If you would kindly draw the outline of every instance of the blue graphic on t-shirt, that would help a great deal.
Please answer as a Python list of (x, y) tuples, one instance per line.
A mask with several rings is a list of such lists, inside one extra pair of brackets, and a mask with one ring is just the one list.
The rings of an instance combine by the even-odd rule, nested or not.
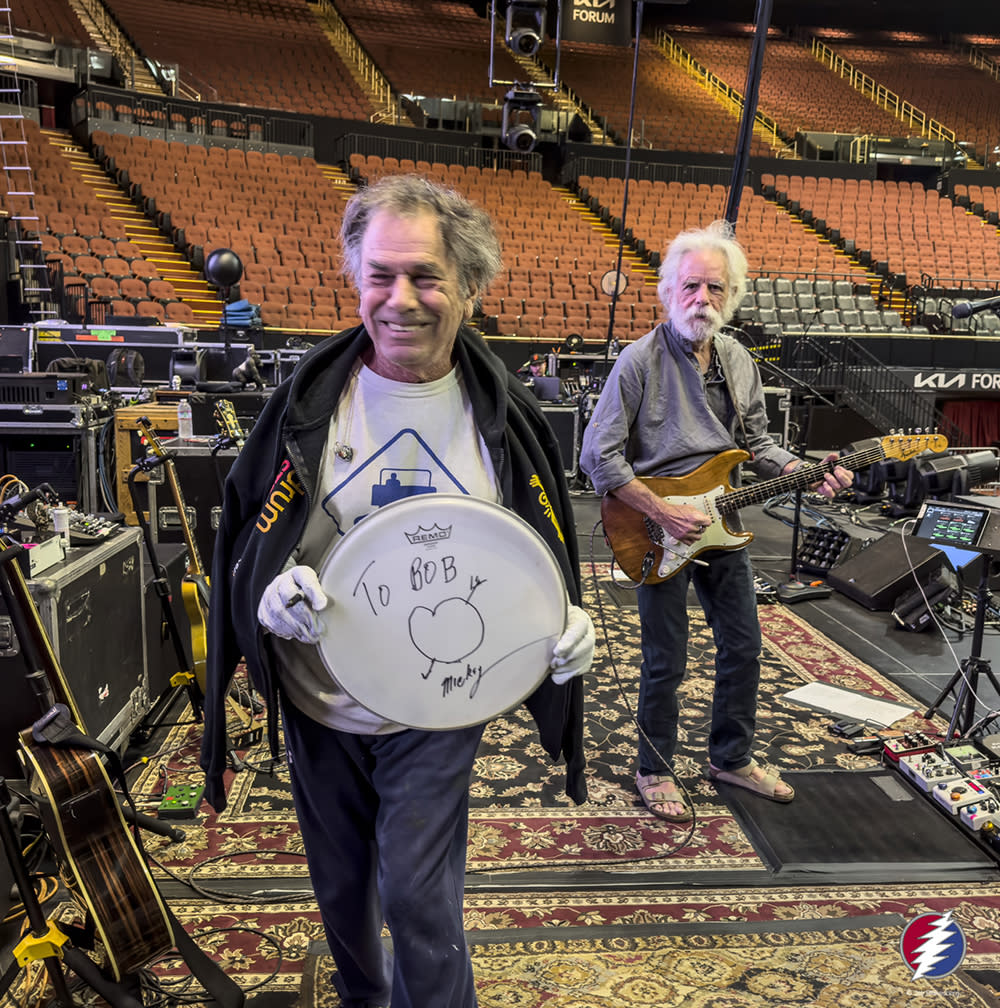
[[(380, 507), (398, 500), (413, 496), (437, 492), (437, 488), (430, 484), (431, 473), (429, 469), (384, 469), (380, 472), (383, 477), (380, 483), (372, 486), (371, 502), (373, 506)], [(408, 480), (404, 483), (400, 478), (400, 472)], [(424, 476), (427, 482), (419, 482)]]
[[(332, 519), (339, 535), (345, 535), (347, 530), (377, 508), (397, 500), (416, 495), (444, 492), (469, 494), (466, 488), (415, 430), (407, 428), (400, 431), (381, 448), (355, 468), (322, 502), (323, 509)], [(371, 479), (371, 493), (364, 496), (371, 502), (371, 508), (356, 515), (350, 521), (347, 515), (338, 516), (337, 500), (348, 486), (358, 479)], [(399, 458), (400, 465), (386, 465), (394, 457)], [(414, 460), (427, 465), (414, 466)], [(378, 464), (377, 476), (371, 471)]]

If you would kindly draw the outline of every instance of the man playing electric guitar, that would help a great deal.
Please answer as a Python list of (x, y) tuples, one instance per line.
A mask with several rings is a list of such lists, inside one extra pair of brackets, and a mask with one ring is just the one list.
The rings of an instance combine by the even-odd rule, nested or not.
[[(679, 714), (677, 691), (686, 671), (688, 586), (692, 580), (716, 642), (715, 679), (707, 775), (783, 803), (792, 800), (793, 790), (772, 770), (755, 763), (751, 751), (755, 727), (761, 641), (752, 568), (742, 541), (723, 530), (709, 493), (674, 502), (655, 493), (643, 480), (652, 477), (679, 477), (712, 471), (711, 460), (730, 451), (730, 465), (749, 455), (748, 465), (762, 478), (779, 477), (803, 464), (769, 437), (762, 383), (753, 359), (737, 340), (719, 331), (734, 313), (746, 285), (747, 261), (728, 224), (722, 221), (702, 230), (681, 233), (669, 246), (660, 270), (659, 294), (666, 321), (621, 352), (606, 382), (583, 437), (580, 460), (597, 493), (644, 515), (651, 535), (637, 576), (642, 658), (638, 711), (639, 734), (637, 788), (647, 808), (656, 816), (674, 822), (690, 821), (692, 813), (673, 773)], [(830, 497), (851, 484), (853, 473), (835, 463), (836, 454), (829, 456), (813, 488)], [(711, 546), (701, 551), (698, 544), (704, 535)], [(738, 530), (738, 516), (731, 515), (727, 521)]]

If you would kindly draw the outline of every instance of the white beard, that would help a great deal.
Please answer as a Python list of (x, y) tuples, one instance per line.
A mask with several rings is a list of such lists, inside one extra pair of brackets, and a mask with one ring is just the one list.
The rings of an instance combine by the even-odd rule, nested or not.
[(723, 324), (722, 316), (711, 307), (706, 307), (700, 310), (706, 318), (698, 318), (693, 313), (683, 317), (670, 319), (674, 328), (692, 351), (699, 349), (719, 331)]

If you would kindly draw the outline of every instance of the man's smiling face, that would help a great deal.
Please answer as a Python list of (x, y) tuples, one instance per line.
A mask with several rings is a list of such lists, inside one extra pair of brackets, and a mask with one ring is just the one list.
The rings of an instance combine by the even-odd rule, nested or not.
[(437, 380), (452, 369), (452, 351), (459, 327), (471, 316), (476, 292), (463, 292), (455, 265), (447, 256), (437, 219), (429, 213), (401, 216), (385, 210), (373, 215), (361, 244), (361, 269), (358, 283), (361, 317), (374, 344), (374, 357), (366, 363), (377, 373), (398, 381), (419, 382)]

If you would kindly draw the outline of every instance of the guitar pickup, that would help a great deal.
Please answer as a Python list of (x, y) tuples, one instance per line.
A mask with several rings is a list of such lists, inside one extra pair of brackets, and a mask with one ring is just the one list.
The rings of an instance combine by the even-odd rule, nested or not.
[[(158, 529), (165, 530), (182, 529), (183, 527), (180, 517), (180, 512), (178, 508), (170, 506), (165, 506), (158, 509), (157, 514)], [(188, 527), (193, 531), (197, 526), (197, 515), (195, 509), (188, 505), (184, 510)]]

